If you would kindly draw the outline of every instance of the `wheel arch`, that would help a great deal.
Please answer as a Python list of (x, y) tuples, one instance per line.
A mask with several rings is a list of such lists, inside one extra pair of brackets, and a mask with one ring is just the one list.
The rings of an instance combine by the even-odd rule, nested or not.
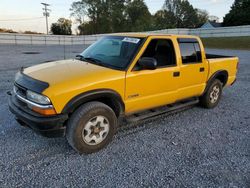
[(208, 79), (207, 83), (204, 93), (208, 90), (209, 86), (212, 84), (215, 79), (216, 79), (220, 80), (223, 85), (222, 84), (223, 88), (226, 84), (228, 80), (228, 72), (225, 70), (220, 70), (216, 72), (209, 78), (209, 81)]
[(69, 114), (73, 113), (75, 110), (83, 104), (92, 101), (96, 101), (101, 102), (107, 105), (114, 110), (115, 113), (117, 117), (118, 117), (123, 114), (125, 110), (125, 106), (121, 97), (120, 94), (113, 90), (107, 89), (99, 89), (97, 90), (89, 91), (78, 95), (72, 98), (64, 107), (62, 111), (62, 113)]

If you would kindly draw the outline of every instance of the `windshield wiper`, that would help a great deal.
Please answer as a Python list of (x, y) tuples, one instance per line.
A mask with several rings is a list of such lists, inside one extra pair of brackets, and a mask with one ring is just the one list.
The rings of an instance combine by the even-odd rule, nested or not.
[(78, 54), (77, 56), (76, 54), (76, 59), (81, 60), (85, 59), (83, 58), (85, 57), (80, 54)]
[(104, 65), (104, 64), (101, 60), (91, 57), (85, 57), (79, 54), (80, 55), (76, 55), (76, 58), (80, 60), (91, 62), (99, 65)]
[(102, 64), (101, 65), (104, 63), (100, 60), (92, 57), (85, 57), (82, 59), (87, 60), (88, 60), (98, 64)]
[(105, 63), (99, 59), (97, 59), (93, 57), (85, 57), (79, 54), (80, 55), (76, 55), (76, 57), (78, 60), (85, 61), (98, 65), (111, 68), (117, 67), (115, 68), (121, 68), (116, 66), (110, 65)]

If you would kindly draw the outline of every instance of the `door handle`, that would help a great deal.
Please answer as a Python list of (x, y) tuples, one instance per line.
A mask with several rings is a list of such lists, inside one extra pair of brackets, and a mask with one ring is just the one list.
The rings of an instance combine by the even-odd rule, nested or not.
[(203, 68), (202, 66), (200, 69), (200, 72), (204, 72), (205, 70), (204, 66)]
[(173, 77), (179, 77), (180, 76), (180, 72), (173, 72)]

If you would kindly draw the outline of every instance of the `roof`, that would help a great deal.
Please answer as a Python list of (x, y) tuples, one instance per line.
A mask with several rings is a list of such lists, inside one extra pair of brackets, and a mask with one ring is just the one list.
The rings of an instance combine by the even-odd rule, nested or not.
[(209, 23), (214, 27), (222, 27), (222, 23), (212, 22)]
[(218, 23), (213, 21), (209, 21), (207, 22), (200, 27), (203, 28), (215, 28), (223, 26), (222, 25), (222, 23)]
[(155, 33), (114, 33), (116, 34), (111, 34), (109, 35), (118, 36), (123, 36), (132, 37), (145, 38), (151, 36), (166, 36), (179, 37), (196, 38), (196, 36), (188, 35), (177, 35), (171, 34)]

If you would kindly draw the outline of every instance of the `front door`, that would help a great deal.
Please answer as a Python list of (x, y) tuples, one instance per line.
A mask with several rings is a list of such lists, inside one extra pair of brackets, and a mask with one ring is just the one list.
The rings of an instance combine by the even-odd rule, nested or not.
[[(147, 41), (144, 46), (145, 46), (138, 55), (133, 66), (126, 74), (126, 88), (125, 93), (126, 113), (131, 113), (142, 110), (160, 106), (167, 104), (172, 103), (176, 101), (177, 92), (179, 85), (179, 68), (177, 65), (176, 56), (172, 40), (166, 37), (158, 38), (160, 37), (155, 38), (151, 37)], [(157, 59), (157, 68), (154, 70), (144, 70), (140, 67), (138, 63), (138, 59), (144, 57), (149, 57)]]

